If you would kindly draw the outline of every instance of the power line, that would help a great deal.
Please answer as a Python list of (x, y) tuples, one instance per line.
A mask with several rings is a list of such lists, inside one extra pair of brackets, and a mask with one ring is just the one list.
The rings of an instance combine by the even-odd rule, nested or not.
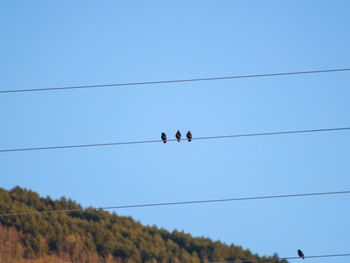
[[(263, 258), (257, 259), (240, 259), (225, 261), (220, 261), (206, 262), (209, 263), (234, 263), (238, 261), (238, 260), (242, 262), (258, 262), (271, 260), (275, 260), (275, 259), (279, 261), (284, 260), (289, 260), (300, 259), (300, 257), (296, 256), (294, 257), (289, 257), (273, 258), (269, 258), (261, 259)], [(350, 256), (350, 253), (345, 253), (347, 254), (335, 254), (325, 255), (321, 255), (305, 256), (305, 260), (307, 258), (326, 258), (341, 257), (345, 257)]]
[(0, 93), (13, 93), (28, 92), (49, 91), (81, 89), (93, 88), (112, 87), (143, 85), (169, 84), (172, 83), (197, 82), (204, 81), (227, 80), (231, 79), (252, 78), (264, 77), (285, 76), (291, 75), (314, 74), (336, 72), (350, 71), (350, 68), (344, 68), (342, 69), (328, 69), (324, 70), (304, 71), (295, 72), (273, 73), (264, 74), (244, 75), (231, 76), (219, 77), (197, 78), (189, 79), (165, 80), (157, 81), (135, 82), (124, 83), (106, 84), (89, 85), (77, 86), (71, 86), (51, 88), (22, 89), (14, 90), (6, 90), (0, 91)]
[[(103, 210), (118, 209), (136, 208), (147, 207), (167, 206), (182, 205), (199, 204), (208, 203), (229, 202), (238, 201), (261, 200), (266, 199), (289, 198), (296, 197), (319, 196), (329, 195), (350, 194), (350, 189), (345, 191), (328, 192), (308, 193), (278, 195), (261, 196), (247, 197), (232, 198), (222, 199), (199, 200), (191, 201), (168, 202), (160, 203), (135, 204), (131, 205), (110, 206), (106, 207), (99, 207), (93, 208), (98, 210), (101, 209)], [(4, 213), (0, 214), (0, 217), (10, 216), (31, 215), (42, 214), (61, 213), (74, 212), (78, 212), (86, 210), (91, 208), (78, 208), (74, 209), (49, 210), (39, 211), (30, 211), (10, 213)]]
[[(140, 141), (118, 142), (105, 143), (93, 144), (72, 145), (56, 146), (36, 147), (28, 148), (22, 148), (4, 149), (0, 149), (0, 153), (3, 152), (11, 152), (26, 151), (49, 150), (76, 148), (94, 147), (113, 146), (135, 144), (158, 143), (163, 141), (161, 140), (149, 140), (145, 141)], [(250, 137), (261, 136), (278, 135), (282, 135), (303, 133), (326, 132), (335, 131), (350, 130), (350, 127), (343, 127), (339, 128), (328, 128), (322, 129), (300, 130), (287, 131), (269, 132), (261, 133), (243, 134), (216, 136), (202, 137), (192, 138), (192, 140), (200, 140), (223, 139), (227, 138)], [(177, 139), (170, 139), (166, 141), (171, 142), (177, 141)], [(180, 139), (183, 141), (188, 139)]]

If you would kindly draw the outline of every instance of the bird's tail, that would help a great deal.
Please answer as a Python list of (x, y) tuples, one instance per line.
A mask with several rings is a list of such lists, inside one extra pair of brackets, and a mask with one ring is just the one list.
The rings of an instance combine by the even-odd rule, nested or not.
[(163, 143), (166, 143), (166, 140), (163, 140)]

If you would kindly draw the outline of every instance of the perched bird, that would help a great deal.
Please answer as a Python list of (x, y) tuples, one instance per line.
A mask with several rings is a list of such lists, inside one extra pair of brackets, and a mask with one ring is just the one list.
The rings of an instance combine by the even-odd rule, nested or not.
[(299, 249), (297, 250), (299, 251), (297, 251), (300, 258), (304, 259), (304, 255), (302, 251)]
[(161, 138), (164, 144), (165, 143), (167, 142), (167, 137), (165, 133), (164, 132), (161, 134)]
[(191, 142), (192, 138), (192, 135), (190, 131), (188, 131), (187, 135), (186, 135), (189, 142)]
[(179, 130), (178, 130), (175, 136), (176, 136), (177, 141), (180, 142), (181, 138), (181, 134)]

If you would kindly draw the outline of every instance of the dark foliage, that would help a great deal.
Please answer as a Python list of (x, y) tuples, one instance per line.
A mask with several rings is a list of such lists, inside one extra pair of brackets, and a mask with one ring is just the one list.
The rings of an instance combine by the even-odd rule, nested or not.
[[(91, 208), (80, 212), (60, 213), (28, 215), (0, 217), (0, 231), (10, 231), (15, 243), (20, 254), (15, 256), (30, 259), (34, 259), (51, 256), (56, 256), (69, 262), (126, 262), (131, 263), (150, 262), (197, 263), (202, 262), (236, 260), (241, 259), (249, 259), (253, 263), (257, 259), (263, 259), (240, 247), (232, 245), (229, 246), (220, 242), (214, 242), (207, 238), (194, 238), (190, 235), (177, 231), (170, 232), (166, 230), (148, 226), (144, 226), (129, 217), (123, 217), (101, 210)], [(53, 200), (49, 197), (42, 198), (37, 193), (18, 187), (8, 191), (0, 188), (0, 213), (7, 213), (25, 211), (36, 211), (66, 209), (81, 209), (80, 205), (73, 201), (63, 197), (59, 200)], [(287, 262), (285, 261), (278, 261), (278, 257), (275, 255), (262, 261), (268, 263)], [(2, 248), (0, 243), (0, 254)]]

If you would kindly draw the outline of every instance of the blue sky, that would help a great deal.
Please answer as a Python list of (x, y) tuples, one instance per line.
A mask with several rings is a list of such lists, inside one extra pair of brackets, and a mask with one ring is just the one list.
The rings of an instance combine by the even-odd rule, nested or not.
[[(350, 1), (268, 1), (243, 1), (30, 1), (1, 1), (0, 6), (0, 54), (1, 90), (100, 84), (311, 70), (349, 67), (350, 55)], [(48, 151), (0, 153), (0, 187), (8, 189), (18, 185), (55, 198), (67, 196), (86, 206), (103, 206), (142, 203), (210, 199), (262, 195), (346, 190), (350, 189), (350, 147), (349, 132), (336, 132), (173, 143)], [(172, 137), (178, 128), (184, 133), (191, 129), (194, 137), (260, 132), (349, 126), (350, 73), (343, 73), (158, 85), (0, 95), (0, 149), (158, 139), (163, 131)], [(145, 224), (155, 225), (171, 230), (176, 229), (242, 246), (262, 255), (294, 256), (300, 247), (307, 255), (349, 253), (349, 196), (320, 197), (135, 209), (116, 211), (121, 215), (129, 215)], [(307, 262), (347, 262), (346, 258), (311, 260)]]

